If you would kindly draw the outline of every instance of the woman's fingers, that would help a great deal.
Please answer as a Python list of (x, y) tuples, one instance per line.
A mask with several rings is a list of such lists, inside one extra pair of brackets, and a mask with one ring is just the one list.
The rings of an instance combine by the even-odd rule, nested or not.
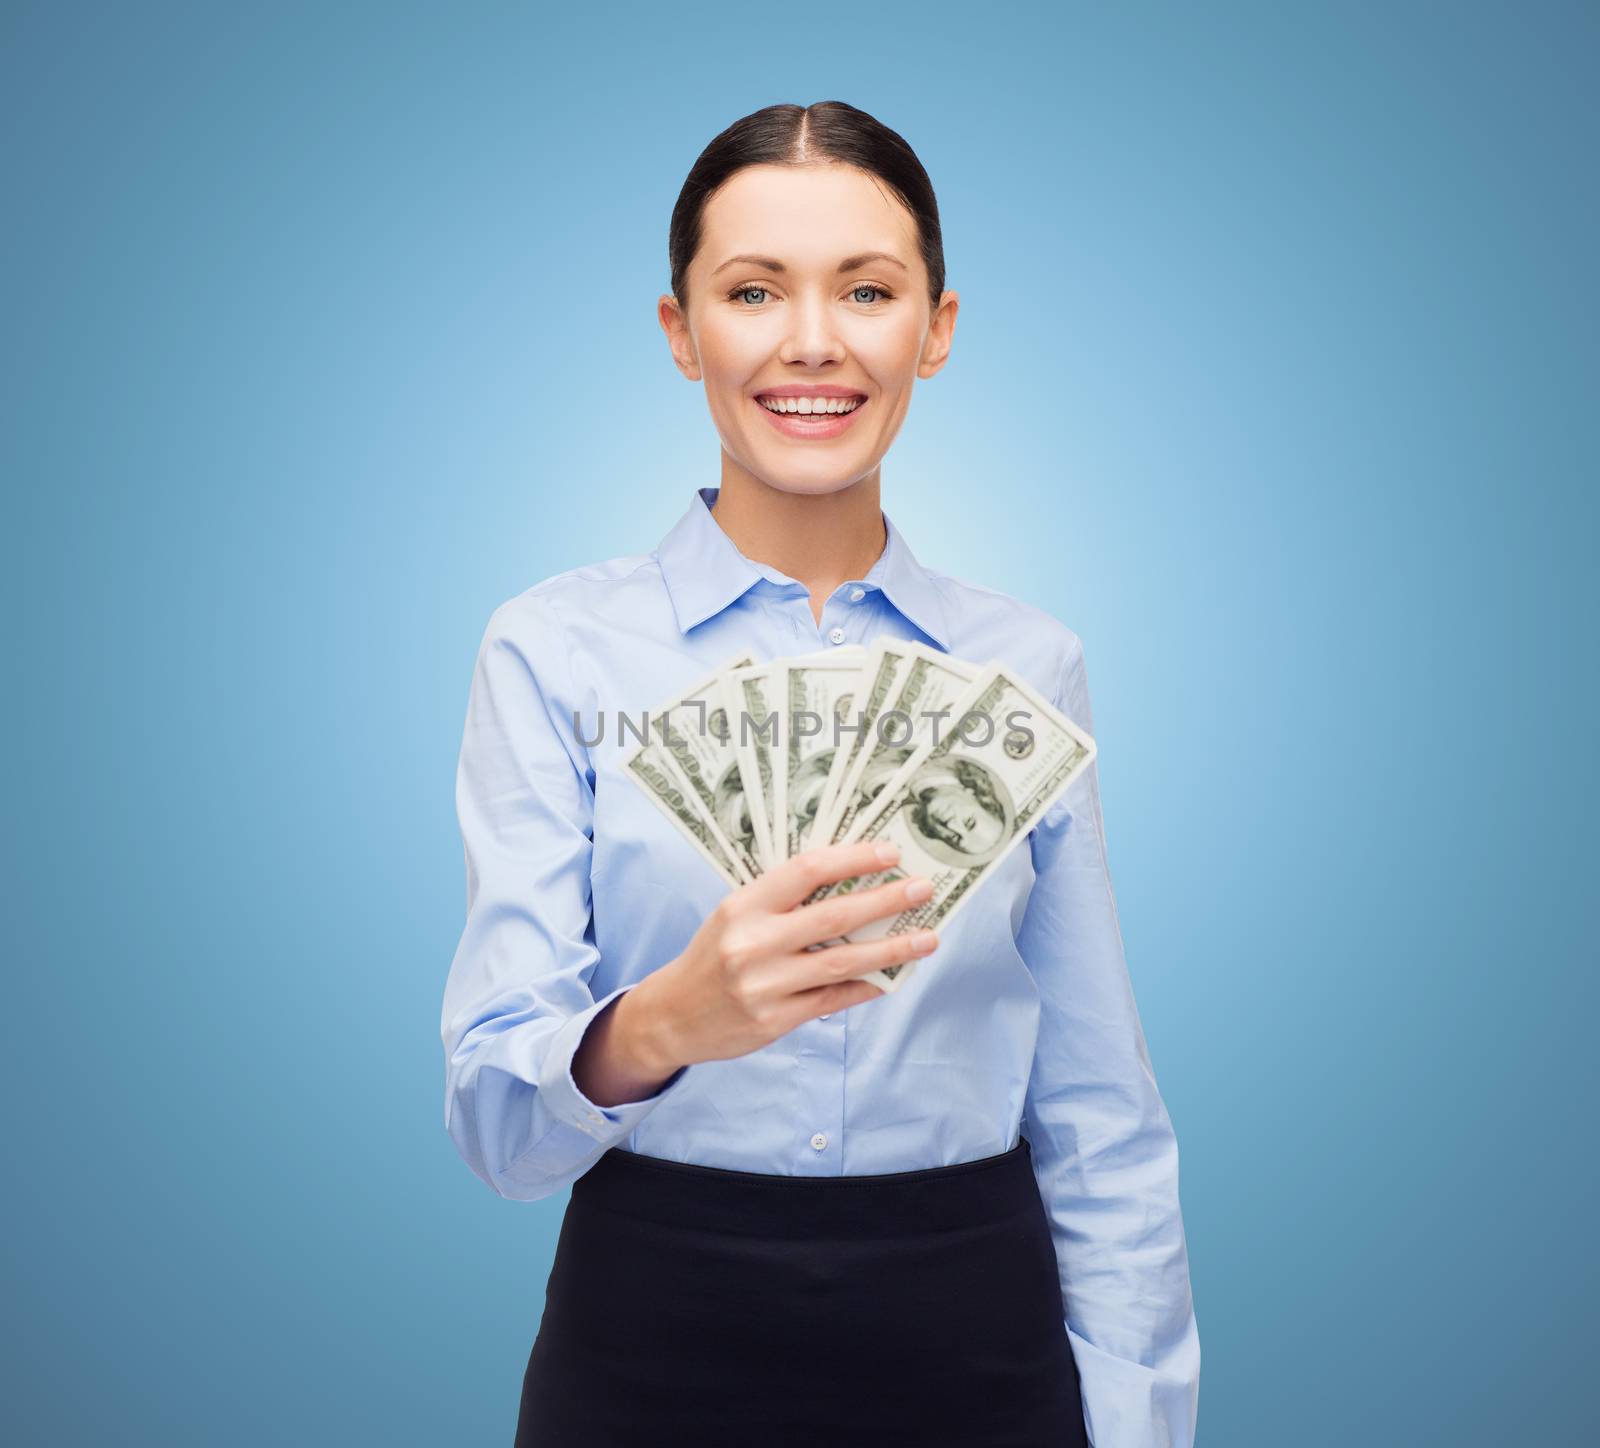
[(771, 920), (768, 925), (773, 953), (790, 953), (843, 936), (876, 919), (895, 916), (924, 902), (932, 893), (931, 883), (922, 877), (896, 877), (869, 888), (829, 897), (811, 904), (803, 904)]
[[(937, 947), (939, 941), (936, 932), (919, 930), (871, 941), (850, 942), (813, 951), (804, 951), (775, 963), (777, 970), (773, 978), (777, 988), (803, 1001), (815, 988), (847, 983), (870, 972), (924, 957)], [(877, 994), (883, 993), (869, 983), (855, 982)]]
[(797, 1013), (789, 1029), (821, 1015), (836, 1013), (887, 994), (882, 988), (862, 980), (847, 980), (797, 992), (789, 998)]
[(804, 904), (817, 889), (840, 881), (892, 871), (898, 862), (898, 848), (860, 841), (813, 848), (777, 865), (737, 891), (737, 904), (724, 926), (723, 947), (738, 972), (767, 999), (783, 998), (784, 1032), (821, 1013), (859, 1003), (885, 993), (859, 977), (924, 956), (938, 945), (938, 937), (933, 931), (909, 931), (875, 940), (808, 949), (848, 934), (873, 920), (897, 915), (932, 896), (931, 881), (897, 876), (872, 887)]
[(774, 913), (788, 911), (803, 901), (819, 888), (850, 877), (879, 872), (898, 860), (898, 847), (871, 842), (852, 842), (812, 848), (780, 863), (742, 887), (742, 898), (756, 908)]

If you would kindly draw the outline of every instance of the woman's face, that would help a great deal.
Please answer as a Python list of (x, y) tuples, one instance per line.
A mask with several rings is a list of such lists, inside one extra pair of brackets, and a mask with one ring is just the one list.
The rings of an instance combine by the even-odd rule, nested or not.
[[(736, 173), (706, 204), (701, 245), (688, 270), (686, 314), (670, 295), (661, 298), (658, 312), (683, 375), (703, 382), (709, 407), (728, 459), (767, 485), (787, 492), (817, 494), (842, 490), (874, 473), (908, 412), (914, 380), (938, 372), (949, 350), (958, 303), (957, 293), (946, 291), (936, 312), (930, 309), (927, 274), (911, 213), (869, 174), (847, 165), (753, 166)], [(819, 421), (793, 416), (780, 425), (757, 398), (766, 391), (798, 388), (831, 396), (862, 399), (848, 416)]]

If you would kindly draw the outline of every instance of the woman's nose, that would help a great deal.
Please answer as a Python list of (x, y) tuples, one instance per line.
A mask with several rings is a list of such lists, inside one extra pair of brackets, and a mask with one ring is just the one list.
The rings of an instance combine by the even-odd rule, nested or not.
[(843, 344), (838, 331), (836, 315), (829, 299), (824, 296), (802, 295), (789, 305), (790, 326), (784, 341), (782, 360), (815, 364), (824, 361), (837, 359), (843, 353)]

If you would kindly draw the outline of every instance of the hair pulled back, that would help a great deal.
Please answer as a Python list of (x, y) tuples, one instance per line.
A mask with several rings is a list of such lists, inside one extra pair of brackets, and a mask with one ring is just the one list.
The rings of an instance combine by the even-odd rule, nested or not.
[(668, 238), (672, 293), (681, 306), (687, 306), (687, 272), (702, 240), (704, 208), (711, 197), (733, 174), (748, 166), (766, 164), (799, 166), (844, 163), (876, 176), (913, 215), (929, 282), (930, 308), (936, 308), (944, 289), (945, 269), (940, 222), (934, 190), (926, 171), (905, 139), (869, 114), (842, 101), (823, 101), (810, 105), (774, 104), (740, 118), (715, 137), (701, 152), (684, 183), (672, 214)]

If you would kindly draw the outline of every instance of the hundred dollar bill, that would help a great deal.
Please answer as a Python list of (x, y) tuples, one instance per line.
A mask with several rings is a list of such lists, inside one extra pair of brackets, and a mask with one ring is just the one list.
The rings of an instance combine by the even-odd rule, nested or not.
[(785, 859), (807, 847), (837, 746), (848, 736), (836, 728), (840, 716), (848, 714), (859, 691), (866, 648), (854, 644), (824, 652), (788, 659), (774, 678), (781, 686), (785, 702), (787, 736), (781, 753), (782, 767), (775, 772), (776, 800), (773, 815), (782, 825)]
[(904, 640), (880, 639), (868, 648), (862, 664), (862, 680), (856, 696), (839, 715), (840, 743), (834, 754), (809, 836), (816, 844), (830, 841), (841, 786), (867, 751), (877, 719), (893, 698), (897, 680), (912, 658), (912, 646)]
[(878, 715), (853, 768), (841, 784), (830, 806), (826, 835), (817, 838), (818, 843), (839, 841), (848, 835), (859, 813), (869, 808), (923, 740), (935, 738), (954, 724), (953, 706), (978, 674), (980, 667), (917, 643), (897, 645), (909, 654), (904, 667), (898, 671), (890, 703)]
[(730, 886), (737, 888), (747, 881), (735, 860), (733, 848), (709, 816), (704, 814), (693, 794), (658, 743), (647, 740), (631, 753), (623, 767), (649, 797), (692, 843)]
[[(946, 924), (1046, 812), (1087, 769), (1097, 753), (1094, 740), (1001, 663), (984, 668), (957, 702), (949, 722), (919, 746), (871, 808), (858, 816), (847, 840), (893, 840), (902, 850), (896, 865), (821, 887), (805, 903), (848, 894), (905, 876), (925, 876), (935, 885), (932, 898), (893, 917), (879, 918), (823, 946), (877, 939)], [(859, 977), (889, 992), (905, 982), (917, 961), (910, 961)]]
[(733, 852), (746, 877), (753, 880), (764, 868), (757, 850), (754, 818), (734, 749), (720, 682), (726, 673), (755, 662), (749, 653), (740, 653), (651, 713), (648, 724), (683, 779)]
[(783, 739), (778, 673), (785, 660), (781, 659), (731, 669), (723, 677), (723, 694), (735, 758), (743, 780), (746, 799), (750, 805), (758, 857), (763, 867), (769, 869), (783, 857), (775, 830), (775, 758)]

